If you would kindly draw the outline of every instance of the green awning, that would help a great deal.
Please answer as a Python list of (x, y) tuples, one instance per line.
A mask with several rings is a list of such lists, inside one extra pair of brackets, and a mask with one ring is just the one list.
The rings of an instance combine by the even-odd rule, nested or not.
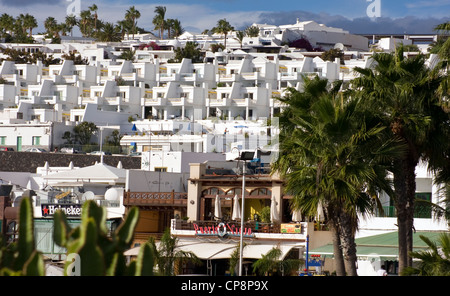
[[(380, 260), (398, 260), (398, 232), (391, 232), (383, 234), (360, 238), (355, 240), (357, 247), (357, 257), (361, 260), (369, 260), (373, 259)], [(420, 235), (427, 237), (432, 241), (437, 241), (439, 236), (442, 232), (417, 232), (413, 234), (413, 251), (425, 250), (429, 247), (420, 239)], [(309, 254), (323, 255), (325, 257), (334, 257), (333, 244), (328, 244), (311, 250), (309, 250)]]

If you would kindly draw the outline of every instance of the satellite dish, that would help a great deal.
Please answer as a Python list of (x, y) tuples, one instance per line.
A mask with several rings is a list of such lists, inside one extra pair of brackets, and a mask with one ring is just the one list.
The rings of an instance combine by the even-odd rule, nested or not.
[(343, 44), (341, 43), (336, 43), (334, 47), (334, 49), (344, 50), (345, 48)]
[(93, 200), (95, 199), (95, 195), (92, 191), (88, 191), (86, 192), (82, 195), (82, 199), (83, 201), (88, 200)]
[(119, 195), (116, 189), (112, 188), (109, 188), (105, 193), (105, 200), (114, 201), (118, 201), (119, 199)]

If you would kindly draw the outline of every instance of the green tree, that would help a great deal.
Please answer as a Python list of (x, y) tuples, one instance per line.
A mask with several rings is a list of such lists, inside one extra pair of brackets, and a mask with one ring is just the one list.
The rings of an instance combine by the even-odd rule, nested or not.
[(240, 45), (240, 48), (242, 48), (242, 46), (243, 40), (245, 36), (245, 32), (243, 31), (236, 31), (236, 38), (238, 41)]
[(44, 22), (44, 26), (47, 32), (47, 35), (51, 37), (51, 38), (59, 36), (58, 35), (58, 24), (55, 18), (53, 17), (47, 17)]
[(176, 38), (180, 36), (180, 35), (184, 33), (184, 29), (183, 28), (180, 21), (178, 19), (174, 19), (173, 21), (172, 19), (171, 32), (172, 36)]
[(330, 61), (334, 62), (336, 58), (339, 58), (340, 60), (340, 64), (344, 64), (344, 53), (342, 50), (333, 48), (329, 50), (322, 53), (321, 58), (325, 61)]
[(201, 52), (198, 48), (198, 44), (196, 42), (188, 41), (185, 45), (184, 47), (180, 47), (175, 49), (175, 62), (181, 62), (183, 58), (191, 59), (193, 63), (197, 63), (202, 62), (203, 58), (203, 56)]
[(166, 11), (166, 7), (164, 6), (156, 6), (154, 11), (156, 14), (153, 19), (152, 22), (154, 26), (155, 30), (159, 30), (160, 34), (160, 39), (164, 39), (164, 32), (166, 25), (165, 15)]
[(136, 51), (134, 50), (127, 49), (125, 50), (120, 54), (119, 58), (122, 59), (128, 60), (130, 61), (134, 61), (135, 57), (135, 55)]
[(378, 126), (370, 113), (361, 109), (362, 101), (356, 97), (339, 93), (341, 82), (334, 83), (330, 88), (327, 80), (316, 77), (312, 79), (304, 78), (304, 92), (299, 92), (293, 89), (284, 97), (279, 99), (288, 106), (280, 115), (280, 156), (274, 165), (274, 169), (280, 172), (286, 183), (286, 191), (293, 196), (292, 209), (302, 211), (306, 216), (316, 217), (319, 206), (323, 207), (327, 223), (333, 234), (334, 255), (336, 262), (337, 275), (356, 275), (356, 246), (354, 240), (358, 222), (358, 214), (372, 213), (375, 203), (373, 196), (375, 189), (381, 188), (390, 194), (390, 185), (386, 178), (388, 172), (382, 162), (397, 155), (400, 147), (385, 137), (383, 128)]
[(136, 32), (137, 19), (140, 18), (141, 14), (140, 13), (135, 7), (136, 6), (131, 6), (127, 11), (126, 10), (125, 19), (130, 21), (132, 24), (132, 30), (133, 38), (134, 40), (134, 35)]
[(65, 19), (65, 23), (70, 31), (71, 32), (71, 36), (73, 36), (73, 27), (77, 25), (77, 20), (75, 15), (67, 15)]
[(97, 34), (97, 38), (99, 41), (106, 42), (120, 42), (121, 40), (120, 36), (120, 32), (117, 26), (116, 27), (113, 23), (107, 22), (102, 26), (102, 30)]
[(392, 168), (395, 193), (394, 202), (396, 208), (399, 239), (399, 272), (401, 273), (405, 267), (412, 265), (412, 259), (408, 254), (413, 250), (412, 241), (416, 184), (415, 168), (421, 160), (427, 160), (430, 170), (437, 170), (448, 162), (448, 157), (444, 152), (448, 151), (449, 125), (449, 115), (441, 105), (441, 96), (438, 91), (443, 78), (442, 74), (427, 67), (424, 55), (408, 58), (404, 58), (402, 46), (394, 53), (377, 53), (372, 56), (373, 62), (371, 67), (363, 69), (357, 67), (355, 71), (361, 75), (352, 81), (352, 86), (359, 89), (359, 95), (365, 100), (364, 107), (378, 117), (382, 125), (388, 130), (391, 137), (400, 138), (406, 146), (404, 153), (400, 158), (393, 161)]
[(200, 264), (200, 261), (196, 255), (191, 252), (187, 252), (177, 249), (178, 238), (171, 235), (170, 229), (166, 229), (160, 241), (159, 247), (157, 248), (154, 238), (150, 238), (149, 242), (153, 250), (156, 250), (156, 261), (160, 274), (164, 276), (173, 276), (179, 273), (178, 267), (183, 263), (192, 262), (196, 264)]
[(404, 269), (402, 275), (436, 276), (450, 276), (450, 234), (446, 233), (443, 233), (439, 236), (439, 240), (436, 242), (431, 241), (430, 239), (422, 235), (419, 237), (428, 245), (428, 250), (424, 251), (415, 251), (410, 253), (411, 257), (419, 260), (416, 267), (409, 267)]
[(74, 130), (74, 134), (75, 140), (81, 144), (82, 145), (86, 145), (90, 143), (90, 140), (92, 136), (98, 129), (96, 125), (92, 122), (81, 122), (81, 123), (75, 126), (73, 130)]
[(230, 23), (224, 19), (220, 19), (217, 23), (216, 27), (215, 27), (211, 30), (215, 33), (222, 34), (224, 35), (224, 45), (226, 49), (226, 44), (227, 36), (229, 32), (234, 30), (234, 27), (230, 25)]
[(246, 32), (247, 36), (252, 37), (258, 37), (260, 32), (260, 29), (256, 26), (250, 26), (245, 29), (245, 34)]
[(11, 15), (4, 13), (0, 16), (0, 29), (2, 36), (2, 37), (6, 37), (7, 35), (11, 35), (12, 32), (14, 28), (14, 17), (11, 16)]
[(29, 31), (29, 37), (32, 37), (32, 31), (34, 27), (35, 29), (38, 25), (36, 20), (35, 17), (27, 13), (23, 17), (23, 25), (24, 29), (30, 30)]
[(80, 13), (79, 27), (81, 32), (84, 37), (88, 37), (91, 36), (91, 32), (90, 34), (91, 28), (90, 29), (91, 19), (91, 11), (89, 10), (82, 10)]
[(279, 247), (274, 247), (259, 259), (253, 263), (253, 271), (259, 275), (263, 275), (265, 276), (278, 274), (283, 275), (290, 275), (297, 270), (304, 264), (304, 260), (298, 259), (281, 259), (282, 252)]

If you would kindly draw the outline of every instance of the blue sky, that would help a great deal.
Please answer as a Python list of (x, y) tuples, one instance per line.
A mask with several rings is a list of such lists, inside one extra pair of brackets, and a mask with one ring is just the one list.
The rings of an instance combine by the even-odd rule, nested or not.
[[(235, 28), (240, 29), (255, 23), (266, 23), (278, 25), (294, 23), (298, 17), (302, 21), (313, 20), (330, 26), (343, 28), (353, 33), (426, 33), (431, 32), (434, 25), (450, 20), (450, 0), (438, 0), (434, 1), (424, 0), (322, 0), (164, 0), (157, 1), (147, 0), (38, 0), (0, 0), (0, 13), (6, 13), (16, 16), (21, 13), (31, 13), (42, 23), (47, 16), (52, 16), (61, 22), (65, 17), (67, 8), (72, 1), (79, 1), (82, 11), (94, 3), (99, 7), (98, 12), (101, 19), (113, 22), (123, 19), (126, 9), (133, 5), (141, 12), (141, 17), (138, 21), (138, 25), (148, 30), (153, 30), (152, 20), (155, 6), (167, 6), (166, 17), (179, 19), (186, 30), (194, 32), (199, 32), (213, 27), (219, 19), (226, 18)], [(366, 9), (374, 1), (380, 1), (381, 5), (380, 17), (371, 19), (367, 18)], [(36, 31), (42, 30), (42, 24)]]

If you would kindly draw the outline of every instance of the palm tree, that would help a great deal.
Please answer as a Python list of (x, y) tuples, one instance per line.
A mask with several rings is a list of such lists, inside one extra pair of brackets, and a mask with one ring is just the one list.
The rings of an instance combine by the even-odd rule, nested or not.
[(4, 13), (0, 16), (0, 31), (2, 32), (2, 36), (4, 36), (9, 32), (11, 33), (14, 27), (14, 17), (11, 16), (11, 15)]
[(121, 40), (123, 40), (126, 32), (128, 35), (129, 33), (132, 29), (132, 24), (130, 20), (124, 19), (125, 20), (118, 21), (117, 24), (117, 29), (121, 34)]
[(92, 12), (93, 12), (94, 24), (94, 28), (97, 33), (97, 22), (98, 16), (97, 12), (98, 8), (96, 4), (94, 4), (91, 6), (87, 8)]
[(226, 42), (227, 36), (229, 32), (234, 30), (234, 26), (233, 28), (228, 21), (225, 20), (227, 19), (221, 19), (217, 22), (217, 26), (211, 30), (215, 33), (222, 34), (224, 35), (224, 45), (226, 49)]
[(240, 43), (240, 47), (242, 50), (242, 46), (243, 40), (245, 36), (245, 35), (244, 31), (236, 31), (236, 38), (239, 42)]
[(448, 128), (449, 115), (440, 104), (441, 100), (437, 91), (442, 81), (442, 75), (427, 68), (424, 55), (420, 55), (410, 58), (404, 58), (402, 46), (394, 54), (378, 53), (371, 56), (374, 62), (371, 67), (364, 69), (358, 68), (354, 70), (361, 75), (352, 81), (353, 86), (360, 89), (359, 93), (365, 100), (364, 107), (371, 111), (389, 131), (391, 137), (400, 138), (407, 147), (402, 157), (392, 162), (392, 168), (395, 193), (394, 201), (397, 213), (397, 219), (399, 242), (399, 272), (401, 273), (404, 268), (412, 265), (412, 258), (408, 255), (412, 250), (412, 239), (414, 215), (415, 185), (415, 169), (420, 160), (427, 160), (431, 170), (437, 170), (447, 162), (447, 156), (443, 151), (448, 151), (449, 126)]
[(102, 26), (102, 29), (99, 33), (97, 37), (99, 41), (106, 42), (120, 42), (120, 33), (119, 28), (114, 25), (113, 23), (107, 22)]
[(282, 253), (281, 249), (278, 247), (274, 247), (259, 259), (253, 263), (253, 272), (258, 274), (267, 276), (271, 273), (281, 273), (281, 275), (289, 275), (296, 271), (304, 264), (304, 260), (298, 259), (288, 259), (280, 260)]
[(406, 268), (403, 272), (403, 275), (435, 276), (450, 276), (450, 234), (446, 233), (442, 233), (439, 237), (439, 242), (433, 242), (428, 238), (422, 235), (418, 236), (429, 246), (429, 250), (423, 251), (419, 251), (411, 252), (410, 255), (413, 258), (421, 260), (416, 268), (410, 267)]
[(153, 19), (152, 23), (154, 24), (155, 28), (155, 29), (160, 31), (160, 39), (163, 39), (163, 36), (166, 25), (165, 16), (166, 11), (166, 7), (164, 6), (156, 6), (154, 11), (156, 14)]
[(77, 24), (77, 20), (75, 15), (67, 15), (65, 19), (65, 23), (70, 31), (71, 32), (71, 36), (73, 36), (73, 27)]
[(38, 25), (36, 19), (31, 15), (27, 13), (23, 17), (23, 26), (24, 28), (29, 30), (29, 37), (32, 37), (32, 29), (37, 27)]
[(338, 91), (342, 85), (339, 81), (329, 88), (327, 80), (316, 77), (312, 79), (304, 78), (304, 92), (299, 92), (293, 89), (281, 101), (287, 105), (280, 118), (280, 156), (274, 164), (274, 168), (285, 179), (286, 191), (293, 196), (292, 208), (312, 217), (316, 216), (319, 207), (322, 206), (333, 236), (337, 275), (345, 275), (345, 270), (350, 275), (356, 275), (356, 246), (354, 241), (360, 213), (367, 214), (372, 213), (375, 204), (374, 195), (375, 189), (381, 188), (390, 194), (390, 183), (386, 180), (387, 170), (381, 161), (395, 156), (401, 148), (392, 141), (386, 141), (383, 128), (378, 127), (369, 112), (360, 111), (362, 102), (354, 96), (346, 96)]
[(47, 31), (48, 35), (52, 36), (53, 37), (57, 37), (58, 33), (58, 24), (55, 18), (53, 17), (47, 17), (44, 22), (44, 26)]
[(181, 23), (178, 19), (174, 19), (172, 23), (171, 32), (173, 37), (177, 38), (178, 37), (185, 32), (184, 31), (184, 30), (182, 26), (181, 27)]
[(83, 36), (90, 36), (90, 32), (89, 34), (88, 29), (91, 19), (91, 14), (90, 10), (84, 10), (80, 12), (80, 19), (79, 24), (83, 27), (80, 27), (81, 32)]
[(260, 32), (260, 29), (256, 26), (251, 26), (246, 28), (245, 33), (250, 37), (258, 37)]
[(126, 12), (125, 17), (125, 19), (130, 20), (132, 23), (132, 28), (133, 40), (134, 38), (135, 31), (136, 29), (137, 21), (136, 21), (141, 15), (139, 11), (137, 10), (136, 10), (135, 6), (131, 6)]
[(170, 234), (170, 229), (166, 229), (162, 237), (158, 248), (157, 249), (155, 241), (152, 237), (150, 240), (150, 243), (156, 255), (156, 261), (160, 274), (166, 276), (172, 276), (177, 273), (176, 268), (176, 264), (181, 264), (187, 262), (193, 262), (199, 265), (200, 260), (194, 253), (182, 251), (177, 249), (178, 238), (174, 237)]

